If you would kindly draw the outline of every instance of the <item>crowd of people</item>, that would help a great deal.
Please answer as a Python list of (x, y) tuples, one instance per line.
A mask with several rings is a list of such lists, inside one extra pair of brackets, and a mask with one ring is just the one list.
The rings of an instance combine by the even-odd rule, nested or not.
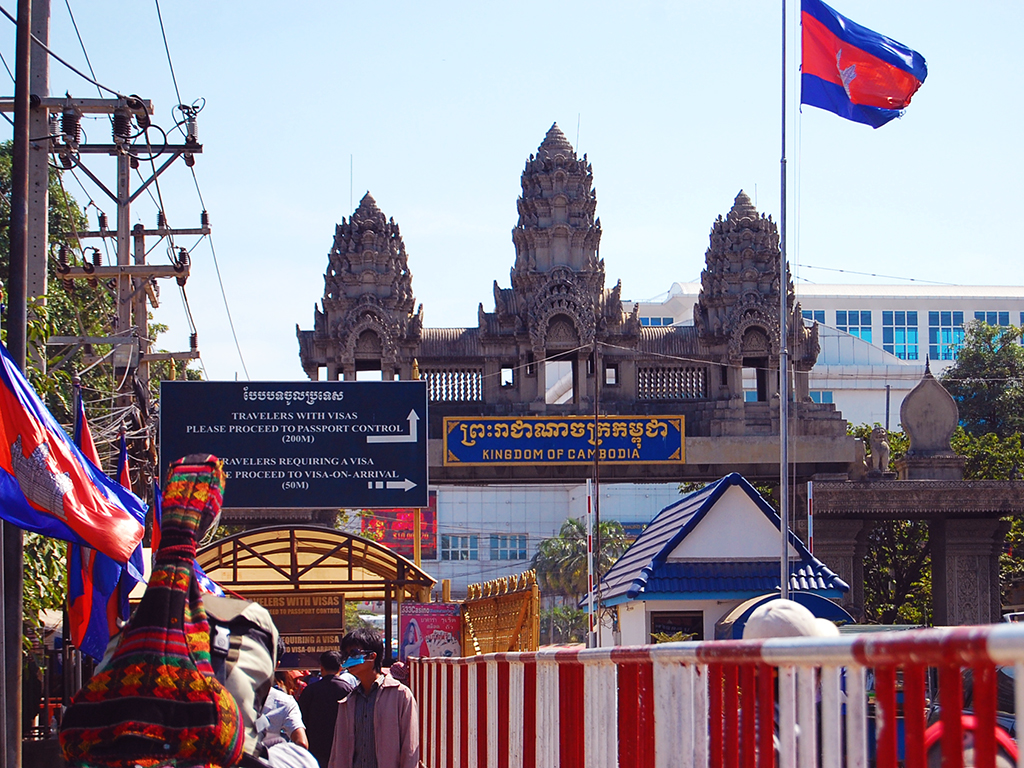
[[(296, 673), (278, 672), (257, 724), (261, 742), (273, 764), (312, 768), (415, 768), (420, 760), (417, 705), (411, 691), (405, 684), (405, 666), (399, 662), (384, 670), (384, 645), (380, 633), (364, 627), (350, 632), (343, 637), (340, 650), (324, 652), (320, 657), (319, 675), (300, 676)], [(274, 749), (285, 742), (308, 751), (308, 758), (294, 749), (286, 751)]]
[(106, 655), (63, 713), (59, 737), (64, 760), (74, 768), (136, 768), (141, 765), (201, 766), (206, 765), (284, 768), (418, 768), (420, 754), (417, 706), (412, 692), (400, 680), (405, 669), (399, 664), (384, 670), (385, 650), (380, 633), (364, 627), (345, 634), (338, 649), (322, 654), (318, 679), (307, 681), (277, 668), (286, 648), (268, 611), (257, 603), (202, 591), (195, 570), (196, 543), (219, 523), (225, 478), (222, 461), (208, 454), (195, 454), (171, 463), (163, 493), (161, 535), (146, 591), (126, 625), (112, 638)]

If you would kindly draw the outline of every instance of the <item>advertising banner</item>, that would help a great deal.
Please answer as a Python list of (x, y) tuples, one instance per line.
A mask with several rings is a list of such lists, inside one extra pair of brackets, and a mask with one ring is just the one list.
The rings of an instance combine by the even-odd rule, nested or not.
[[(399, 508), (395, 509), (366, 509), (361, 512), (361, 530), (363, 537), (384, 545), (392, 551), (410, 560), (414, 558), (414, 508)], [(421, 509), (421, 559), (426, 560), (437, 560), (437, 491), (429, 491), (428, 506)]]
[(595, 458), (605, 464), (681, 464), (685, 462), (684, 439), (684, 416), (609, 416), (599, 417), (595, 442), (595, 420), (591, 417), (447, 417), (443, 419), (444, 447), (443, 463), (447, 466), (591, 464)]
[(449, 603), (403, 603), (401, 607), (400, 626), (399, 660), (403, 661), (410, 657), (422, 657), (461, 656), (461, 608), (459, 604)]

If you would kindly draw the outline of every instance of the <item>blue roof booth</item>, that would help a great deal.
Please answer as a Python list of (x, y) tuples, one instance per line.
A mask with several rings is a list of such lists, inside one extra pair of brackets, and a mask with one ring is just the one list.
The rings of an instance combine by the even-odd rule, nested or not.
[[(664, 508), (609, 570), (602, 581), (602, 605), (617, 611), (618, 633), (604, 627), (601, 645), (654, 643), (657, 636), (691, 635), (694, 640), (716, 638), (716, 624), (748, 600), (769, 598), (780, 590), (780, 520), (777, 513), (742, 475), (732, 473)], [(850, 620), (848, 614), (827, 598), (841, 598), (850, 587), (816, 557), (790, 532), (788, 540), (790, 594), (800, 602), (806, 595), (818, 608), (811, 611), (828, 619), (836, 615), (827, 604), (843, 614), (834, 620)]]

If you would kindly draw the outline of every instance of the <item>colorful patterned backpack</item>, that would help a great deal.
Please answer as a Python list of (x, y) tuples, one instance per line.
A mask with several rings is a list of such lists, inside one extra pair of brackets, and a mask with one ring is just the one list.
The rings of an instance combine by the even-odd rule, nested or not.
[(165, 765), (184, 766), (201, 765), (232, 766), (240, 761), (243, 748), (243, 726), (237, 702), (213, 674), (210, 655), (210, 630), (193, 569), (197, 541), (219, 518), (225, 476), (220, 461), (209, 455), (192, 455), (171, 464), (164, 490), (162, 536), (153, 571), (145, 595), (133, 614), (108, 665), (92, 677), (75, 696), (62, 721), (60, 740), (66, 762), (72, 766), (109, 766), (113, 768)]

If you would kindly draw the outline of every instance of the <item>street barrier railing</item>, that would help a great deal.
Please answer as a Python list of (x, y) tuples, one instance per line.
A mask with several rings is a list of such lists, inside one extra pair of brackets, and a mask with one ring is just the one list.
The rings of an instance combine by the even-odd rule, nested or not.
[[(1024, 626), (1006, 624), (818, 638), (694, 642), (584, 650), (561, 649), (460, 658), (412, 659), (410, 682), (420, 705), (422, 760), (426, 768), (676, 768), (869, 768), (931, 768), (964, 768), (964, 754), (979, 768), (1024, 764), (1010, 735), (1024, 730)], [(1009, 667), (1014, 680), (1016, 715), (1004, 730), (998, 727), (996, 704), (996, 665)], [(963, 671), (972, 670), (974, 711), (963, 712)]]

